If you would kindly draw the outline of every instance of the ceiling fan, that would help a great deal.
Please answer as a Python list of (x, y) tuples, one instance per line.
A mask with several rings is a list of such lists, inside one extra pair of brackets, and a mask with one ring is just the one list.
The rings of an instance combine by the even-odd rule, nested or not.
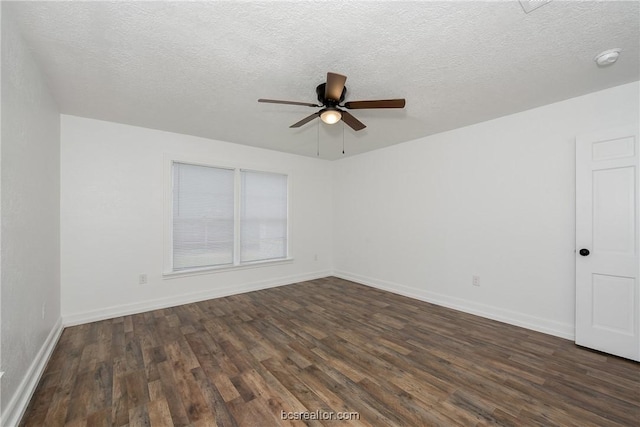
[(291, 125), (290, 128), (296, 128), (305, 124), (318, 117), (325, 123), (330, 124), (334, 124), (341, 120), (356, 131), (363, 130), (366, 126), (356, 118), (344, 109), (404, 108), (406, 99), (352, 101), (341, 104), (344, 101), (347, 90), (345, 84), (347, 77), (336, 73), (327, 72), (327, 81), (317, 86), (316, 91), (319, 104), (301, 102), (266, 99), (258, 99), (258, 102), (295, 105), (322, 108), (322, 109)]

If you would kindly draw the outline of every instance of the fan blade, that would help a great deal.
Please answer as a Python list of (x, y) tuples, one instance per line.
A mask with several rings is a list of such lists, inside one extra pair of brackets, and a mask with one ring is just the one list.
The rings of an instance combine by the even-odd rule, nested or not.
[(328, 72), (327, 75), (327, 80), (325, 90), (325, 99), (329, 99), (335, 101), (340, 101), (344, 87), (347, 77), (339, 74)]
[(313, 107), (321, 107), (321, 105), (309, 103), (290, 101), (277, 100), (269, 99), (258, 99), (258, 102), (265, 103), (285, 104), (292, 105), (297, 105)]
[(300, 127), (305, 124), (316, 118), (320, 116), (320, 115), (319, 111), (308, 116), (296, 123), (290, 126), (290, 128), (296, 128)]
[(356, 101), (346, 102), (344, 105), (345, 108), (352, 109), (364, 109), (387, 108), (405, 108), (405, 99), (390, 99), (388, 100), (378, 100)]
[(342, 111), (342, 121), (343, 121), (354, 130), (357, 131), (364, 129), (366, 126), (356, 118), (348, 112), (344, 111)]

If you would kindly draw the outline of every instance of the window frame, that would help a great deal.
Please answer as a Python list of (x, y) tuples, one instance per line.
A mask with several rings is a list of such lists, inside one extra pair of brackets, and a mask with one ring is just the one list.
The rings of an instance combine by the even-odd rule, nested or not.
[[(293, 222), (292, 207), (292, 172), (279, 169), (275, 169), (253, 164), (241, 164), (209, 159), (194, 159), (176, 155), (164, 154), (164, 208), (163, 223), (164, 227), (163, 240), (164, 251), (163, 262), (163, 278), (168, 279), (187, 276), (263, 267), (291, 263), (294, 259), (292, 255), (292, 226)], [(234, 227), (233, 264), (184, 269), (173, 271), (173, 169), (175, 163), (231, 170), (234, 171)], [(241, 171), (246, 171), (278, 174), (287, 176), (287, 227), (286, 254), (284, 258), (254, 261), (240, 262), (241, 226), (241, 202), (242, 192)]]

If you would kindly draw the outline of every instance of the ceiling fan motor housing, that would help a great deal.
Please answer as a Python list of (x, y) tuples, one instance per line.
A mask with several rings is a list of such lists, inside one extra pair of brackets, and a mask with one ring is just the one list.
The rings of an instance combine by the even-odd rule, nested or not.
[(318, 85), (316, 89), (317, 97), (319, 102), (323, 105), (329, 107), (333, 107), (339, 104), (344, 101), (347, 91), (346, 85), (344, 86), (339, 100), (334, 100), (325, 98), (325, 93), (326, 83), (321, 83), (323, 84)]

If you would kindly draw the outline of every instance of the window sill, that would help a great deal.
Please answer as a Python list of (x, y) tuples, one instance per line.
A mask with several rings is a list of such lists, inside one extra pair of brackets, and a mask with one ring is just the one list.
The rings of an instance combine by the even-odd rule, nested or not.
[(278, 265), (293, 263), (294, 258), (285, 258), (287, 259), (268, 260), (251, 262), (238, 265), (228, 265), (187, 270), (170, 272), (165, 272), (162, 276), (163, 280), (168, 280), (183, 277), (210, 274), (233, 271)]

